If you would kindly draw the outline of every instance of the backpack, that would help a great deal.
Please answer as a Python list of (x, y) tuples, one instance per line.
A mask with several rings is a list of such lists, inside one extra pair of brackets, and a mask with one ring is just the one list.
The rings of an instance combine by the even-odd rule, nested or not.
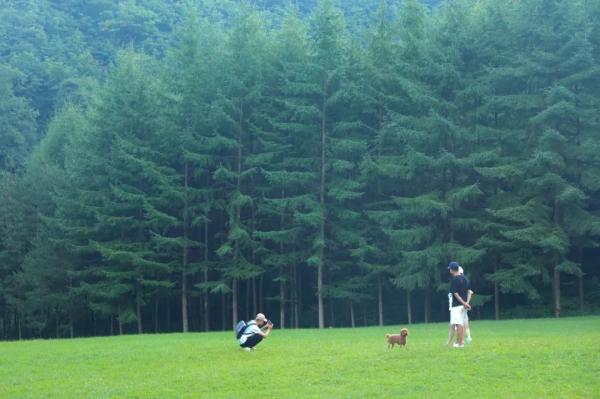
[(245, 321), (241, 320), (242, 321), (239, 321), (235, 327), (235, 329), (236, 339), (240, 339), (248, 325), (247, 325)]

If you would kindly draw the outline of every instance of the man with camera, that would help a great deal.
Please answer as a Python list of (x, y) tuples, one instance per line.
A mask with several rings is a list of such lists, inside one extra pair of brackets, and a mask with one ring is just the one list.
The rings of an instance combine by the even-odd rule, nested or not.
[(253, 350), (255, 346), (268, 336), (271, 331), (273, 327), (273, 323), (266, 318), (264, 314), (258, 313), (254, 321), (249, 321), (244, 331), (239, 339), (240, 348), (241, 347), (248, 351)]

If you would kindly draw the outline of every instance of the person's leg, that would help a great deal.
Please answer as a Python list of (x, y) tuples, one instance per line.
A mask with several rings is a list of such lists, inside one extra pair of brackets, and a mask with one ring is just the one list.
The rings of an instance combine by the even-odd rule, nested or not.
[(472, 340), (470, 329), (470, 324), (468, 316), (469, 315), (465, 312), (464, 330), (466, 335), (466, 342), (471, 342)]
[(252, 349), (253, 348), (261, 342), (263, 338), (262, 336), (258, 334), (254, 334), (254, 335), (248, 337), (244, 344), (239, 345), (244, 348), (248, 348)]
[(448, 337), (446, 345), (448, 346), (451, 344), (454, 337), (455, 330), (455, 326), (451, 323), (449, 323), (449, 330)]
[(457, 338), (454, 346), (463, 346), (463, 335), (464, 331), (463, 327), (464, 319), (464, 306), (457, 306), (452, 308), (451, 313), (451, 323), (456, 326), (457, 332)]
[(463, 337), (464, 339), (464, 329), (462, 325), (458, 323), (457, 328), (457, 342), (458, 346), (463, 346), (464, 344)]

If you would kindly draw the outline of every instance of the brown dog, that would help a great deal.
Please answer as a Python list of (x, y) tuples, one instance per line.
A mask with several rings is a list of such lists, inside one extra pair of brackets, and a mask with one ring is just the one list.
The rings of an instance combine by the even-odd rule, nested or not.
[(387, 340), (388, 344), (388, 349), (393, 348), (394, 345), (397, 344), (401, 347), (406, 347), (408, 333), (408, 329), (404, 328), (402, 328), (400, 332), (400, 334), (386, 334), (385, 336)]

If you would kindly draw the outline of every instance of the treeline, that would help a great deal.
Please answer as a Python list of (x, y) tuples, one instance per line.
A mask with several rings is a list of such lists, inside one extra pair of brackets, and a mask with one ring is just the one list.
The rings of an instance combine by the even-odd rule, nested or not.
[[(464, 266), (476, 292), (476, 314), (483, 317), (542, 315), (594, 311), (600, 304), (599, 274), (594, 264), (600, 233), (600, 64), (600, 3), (591, 1), (526, 0), (453, 0), (431, 10), (415, 0), (407, 0), (398, 6), (381, 1), (378, 9), (355, 25), (330, 1), (324, 0), (308, 15), (300, 14), (293, 5), (275, 12), (262, 11), (250, 4), (185, 5), (181, 22), (158, 24), (142, 41), (126, 22), (113, 24), (114, 42), (82, 42), (90, 51), (73, 64), (73, 77), (57, 80), (69, 95), (46, 98), (47, 108), (34, 104), (23, 90), (28, 73), (15, 68), (14, 46), (1, 53), (13, 61), (0, 67), (1, 112), (0, 161), (0, 335), (11, 338), (226, 329), (262, 310), (281, 328), (379, 324), (447, 319), (447, 262), (455, 258)], [(128, 2), (121, 11), (148, 16), (155, 11)], [(101, 61), (100, 46), (118, 54), (106, 69)], [(38, 146), (35, 135), (40, 123), (48, 128)], [(102, 67), (86, 74), (82, 68), (93, 61)]]

